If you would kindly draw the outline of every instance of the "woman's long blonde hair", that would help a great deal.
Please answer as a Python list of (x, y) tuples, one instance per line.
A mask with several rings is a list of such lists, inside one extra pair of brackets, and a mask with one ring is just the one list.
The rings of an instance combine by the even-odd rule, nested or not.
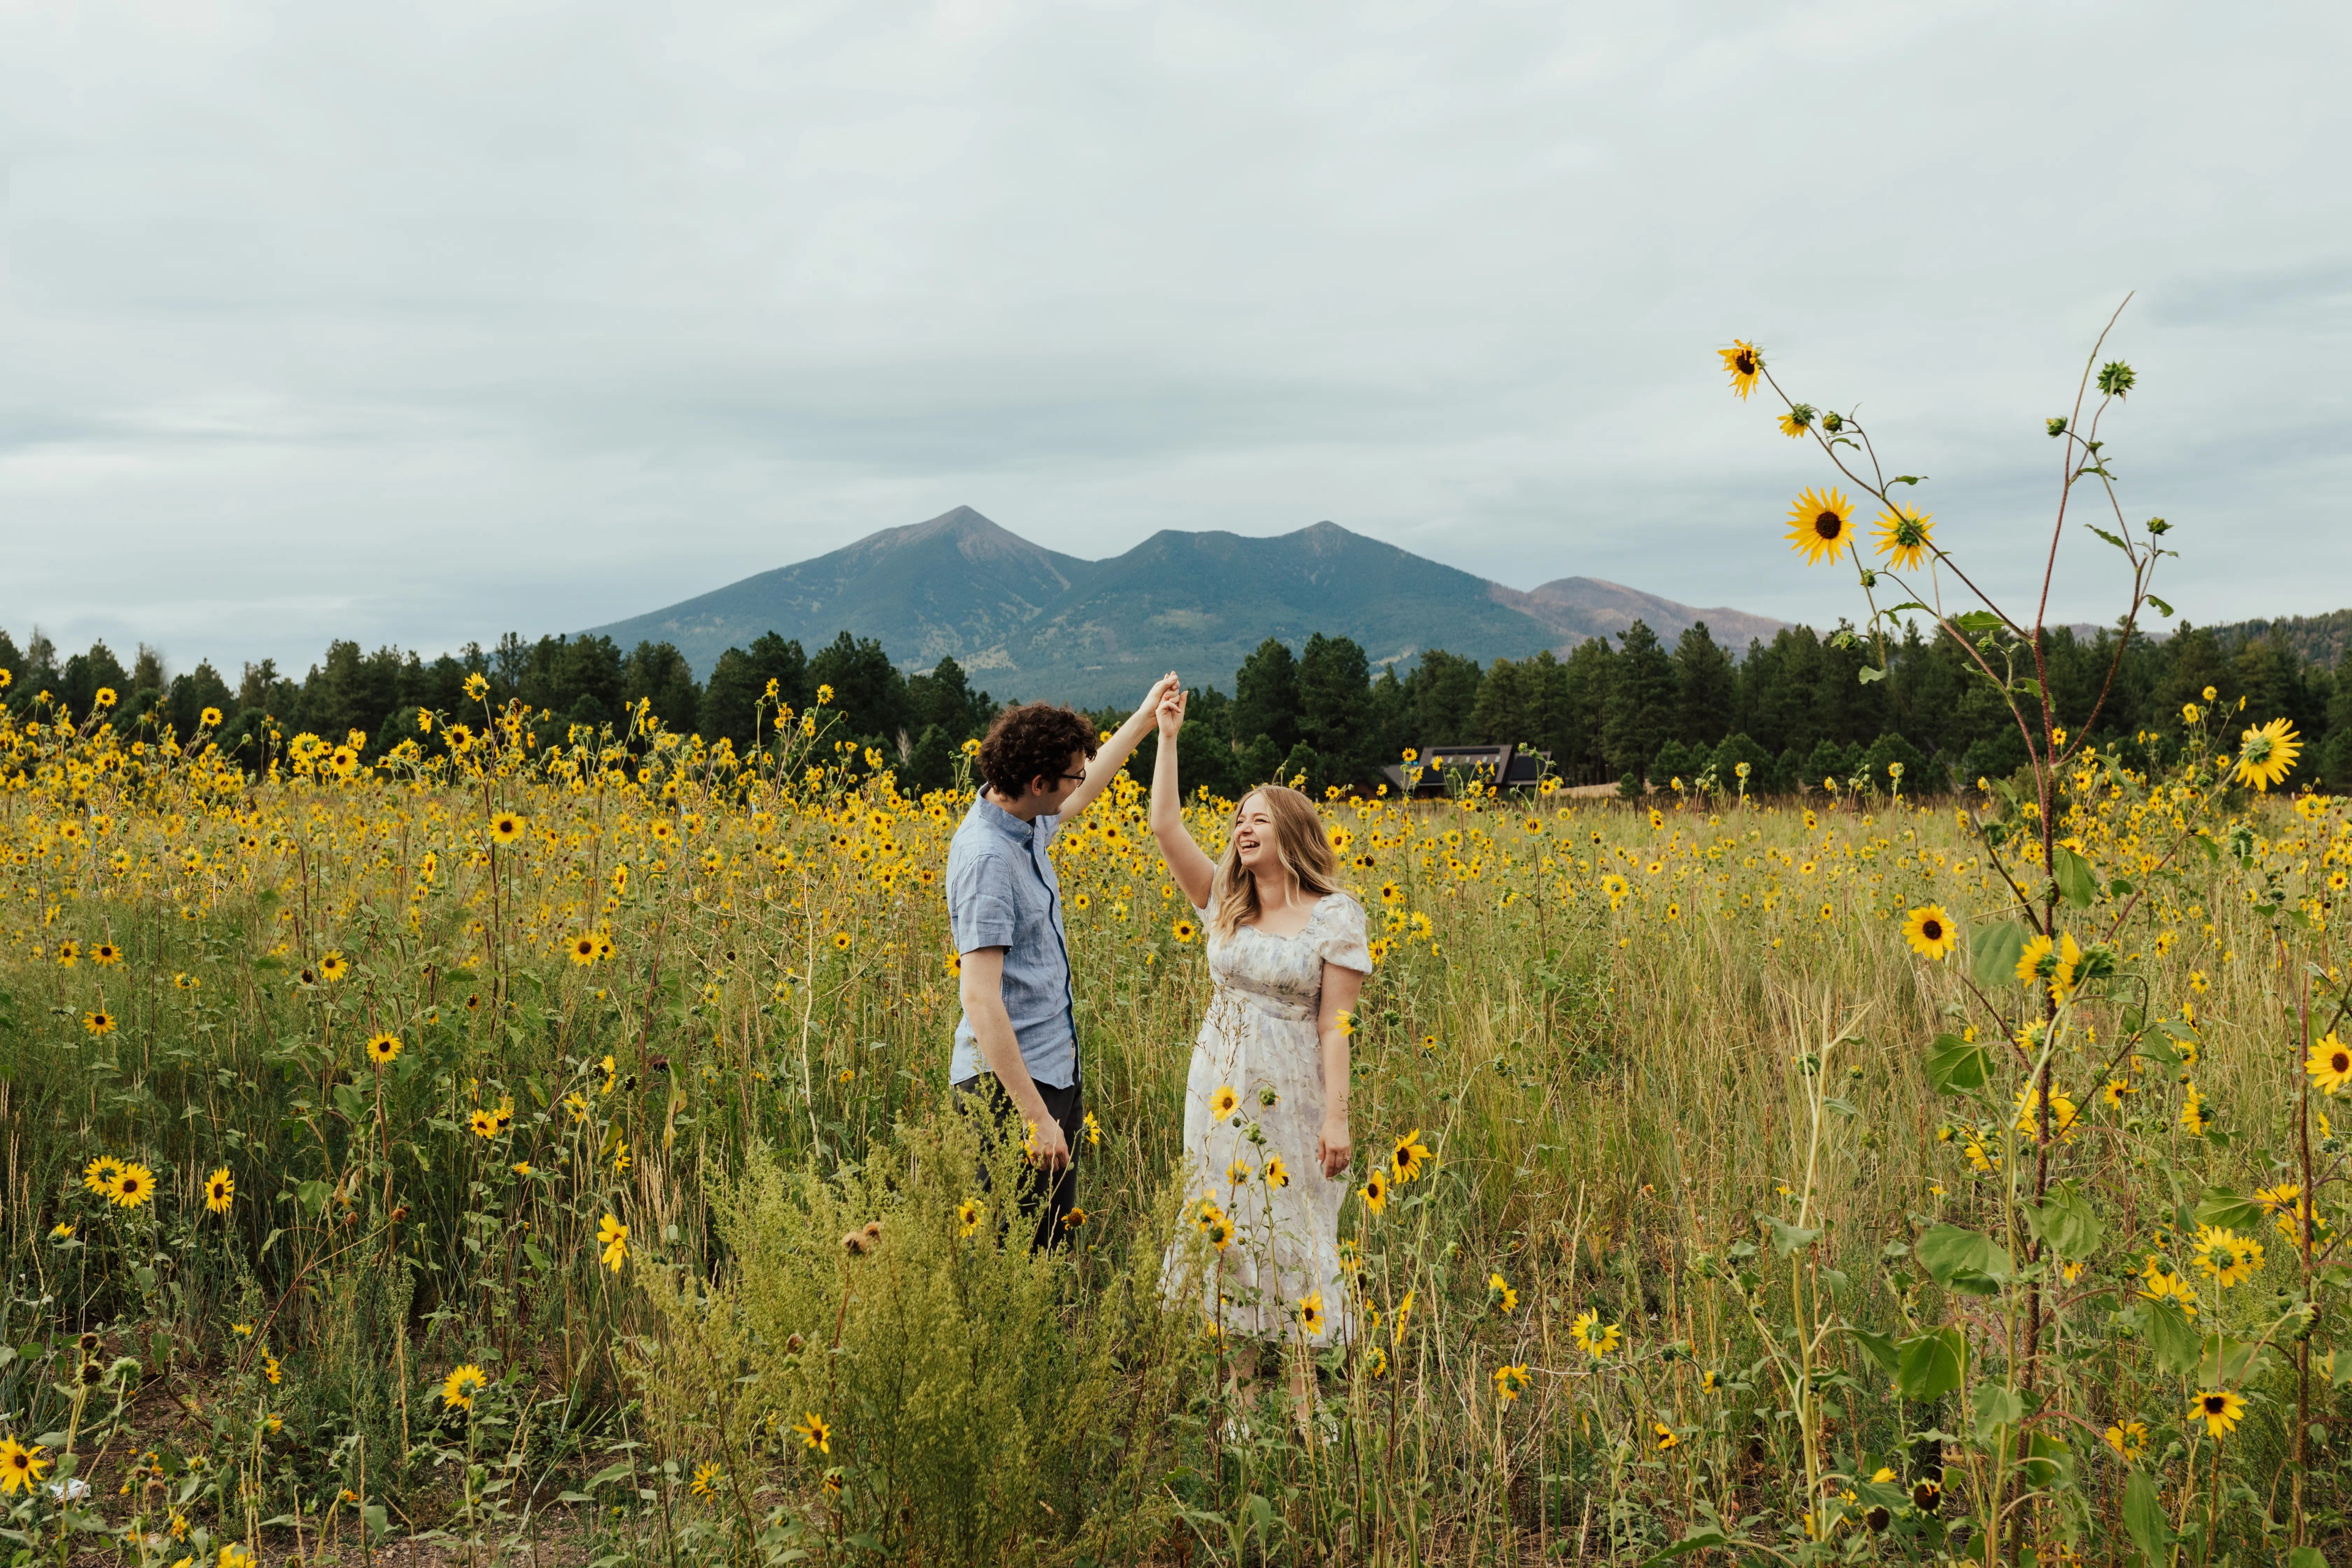
[[(1318, 898), (1339, 891), (1337, 860), (1318, 814), (1307, 795), (1288, 787), (1269, 784), (1250, 792), (1234, 806), (1234, 823), (1253, 796), (1263, 797), (1275, 828), (1274, 845), (1278, 859), (1302, 893)], [(1221, 939), (1229, 937), (1236, 927), (1262, 916), (1256, 878), (1244, 868), (1230, 822), (1226, 847), (1216, 867), (1211, 895), (1211, 931)]]

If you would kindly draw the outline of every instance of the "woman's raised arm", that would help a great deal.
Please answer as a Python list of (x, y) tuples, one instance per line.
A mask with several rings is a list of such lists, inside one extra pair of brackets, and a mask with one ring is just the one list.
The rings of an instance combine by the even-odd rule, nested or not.
[(1213, 881), (1213, 865), (1187, 831), (1182, 819), (1178, 764), (1178, 737), (1183, 720), (1188, 694), (1180, 687), (1162, 697), (1157, 710), (1159, 739), (1149, 805), (1149, 820), (1164, 860), (1181, 892), (1194, 908), (1206, 908)]

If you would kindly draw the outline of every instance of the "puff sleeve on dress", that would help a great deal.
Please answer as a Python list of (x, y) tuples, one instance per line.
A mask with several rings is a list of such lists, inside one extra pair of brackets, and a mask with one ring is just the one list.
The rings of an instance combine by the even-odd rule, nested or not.
[(1318, 906), (1319, 928), (1316, 935), (1317, 949), (1325, 962), (1362, 973), (1370, 973), (1374, 966), (1368, 950), (1365, 910), (1359, 901), (1349, 895), (1341, 893), (1329, 896)]

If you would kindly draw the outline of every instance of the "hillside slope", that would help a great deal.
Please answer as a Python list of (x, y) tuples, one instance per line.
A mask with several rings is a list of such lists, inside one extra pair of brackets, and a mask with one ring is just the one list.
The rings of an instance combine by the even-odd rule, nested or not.
[(1327, 522), (1268, 539), (1221, 531), (1161, 531), (1120, 555), (1090, 563), (1035, 546), (965, 506), (922, 523), (880, 531), (821, 557), (758, 574), (664, 609), (592, 629), (629, 647), (641, 640), (670, 641), (705, 675), (721, 652), (772, 629), (812, 648), (844, 629), (876, 639), (909, 669), (951, 656), (998, 698), (1053, 697), (1089, 703), (1118, 700), (1171, 667), (1200, 683), (1225, 686), (1246, 654), (1269, 636), (1297, 646), (1316, 631), (1353, 637), (1379, 665), (1409, 660), (1432, 647), (1484, 660), (1523, 657), (1620, 631), (1638, 616), (1669, 642), (1698, 618), (1734, 653), (1781, 624), (1732, 610), (1702, 610), (1594, 579), (1567, 578), (1522, 593)]

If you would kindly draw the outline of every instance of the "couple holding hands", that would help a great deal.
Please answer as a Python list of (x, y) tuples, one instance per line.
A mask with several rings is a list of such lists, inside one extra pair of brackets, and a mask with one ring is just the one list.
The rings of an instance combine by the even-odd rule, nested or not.
[[(1222, 854), (1213, 862), (1183, 827), (1177, 757), (1187, 695), (1171, 671), (1106, 743), (1082, 714), (1041, 701), (1008, 709), (995, 720), (978, 753), (984, 784), (950, 843), (946, 885), (963, 1005), (950, 1070), (954, 1089), (1029, 1126), (1034, 1177), (1022, 1201), (1040, 1247), (1069, 1243), (1084, 1122), (1082, 1058), (1060, 892), (1048, 847), (1062, 825), (1094, 801), (1155, 724), (1160, 736), (1150, 798), (1150, 823), (1170, 875), (1205, 928), (1213, 990), (1191, 1060), (1183, 1113), (1183, 1152), (1198, 1217), (1225, 1255), (1207, 1284), (1206, 1310), (1223, 1329), (1269, 1342), (1299, 1336), (1315, 1347), (1348, 1337), (1349, 1313), (1336, 1232), (1350, 1163), (1349, 1013), (1371, 966), (1362, 905), (1339, 888), (1337, 861), (1315, 806), (1298, 791), (1270, 784), (1247, 793), (1234, 810)], [(1171, 1247), (1170, 1289), (1184, 1276)]]

